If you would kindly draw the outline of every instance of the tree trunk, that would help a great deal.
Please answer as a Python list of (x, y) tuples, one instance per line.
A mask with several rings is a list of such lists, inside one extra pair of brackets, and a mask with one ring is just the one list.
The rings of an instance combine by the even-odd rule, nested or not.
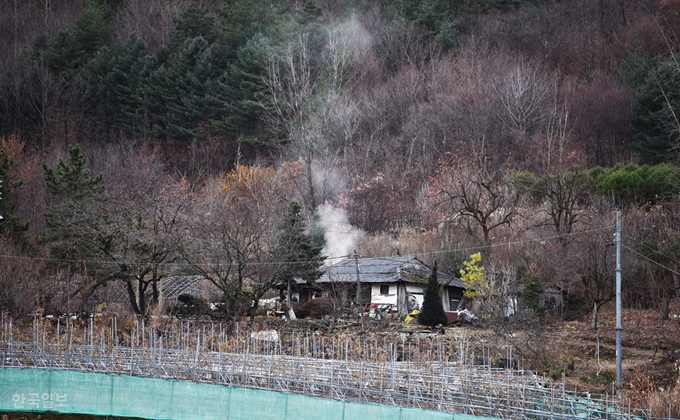
[(157, 268), (154, 268), (152, 272), (152, 278), (151, 282), (152, 286), (152, 298), (151, 303), (154, 305), (158, 305), (160, 301), (160, 295), (159, 284), (158, 272)]
[(141, 315), (137, 302), (135, 295), (134, 289), (133, 289), (131, 281), (126, 281), (127, 289), (131, 305), (135, 314), (140, 315)]
[(591, 324), (591, 328), (593, 329), (597, 329), (598, 312), (600, 307), (600, 302), (596, 301), (595, 301), (593, 305), (593, 311)]
[(67, 311), (70, 313), (71, 310), (70, 299), (71, 294), (70, 285), (72, 266), (74, 253), (74, 245), (71, 243), (69, 246), (67, 266), (65, 275), (66, 279), (67, 289)]
[(663, 320), (667, 319), (670, 312), (670, 303), (672, 295), (670, 292), (663, 291), (661, 296), (660, 299), (661, 300), (660, 305), (660, 319)]
[(292, 281), (290, 278), (287, 283), (287, 303), (289, 308), (291, 308), (292, 296)]
[(154, 305), (158, 305), (158, 304), (160, 300), (158, 282), (160, 281), (155, 278), (151, 280), (152, 286), (152, 296), (151, 303)]
[(305, 160), (307, 175), (308, 186), (310, 197), (310, 202), (312, 213), (313, 213), (317, 206), (315, 196), (315, 190), (313, 182), (312, 158), (308, 156)]
[(146, 315), (147, 310), (146, 305), (145, 298), (144, 294), (146, 287), (144, 287), (144, 283), (142, 280), (138, 279), (138, 297), (137, 295), (138, 301), (138, 305), (140, 313), (142, 316)]

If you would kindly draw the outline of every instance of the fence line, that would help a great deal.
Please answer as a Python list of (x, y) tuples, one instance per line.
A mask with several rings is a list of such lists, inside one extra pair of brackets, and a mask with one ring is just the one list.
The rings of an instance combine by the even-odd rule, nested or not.
[(470, 344), (437, 334), (366, 333), (362, 335), (339, 333), (327, 336), (311, 330), (279, 329), (255, 331), (246, 325), (181, 321), (151, 327), (142, 322), (126, 327), (125, 333), (118, 333), (115, 319), (109, 325), (97, 327), (91, 318), (83, 324), (68, 322), (51, 325), (37, 316), (33, 321), (32, 338), (18, 337), (10, 322), (3, 322), (1, 337), (4, 367), (29, 367), (73, 370), (192, 381), (264, 390), (273, 390), (352, 402), (373, 403), (490, 417), (527, 419), (610, 418), (633, 418), (630, 409), (608, 395), (594, 397), (567, 390), (563, 383), (554, 384), (531, 372), (521, 369), (522, 361), (513, 359), (514, 351), (508, 347), (503, 354), (493, 353), (489, 347), (471, 348)]

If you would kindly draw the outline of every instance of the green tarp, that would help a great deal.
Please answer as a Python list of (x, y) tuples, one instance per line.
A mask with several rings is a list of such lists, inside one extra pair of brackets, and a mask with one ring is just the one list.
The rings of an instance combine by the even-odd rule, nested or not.
[(343, 420), (362, 418), (400, 420), (473, 420), (486, 418), (467, 415), (376, 404), (349, 402), (305, 396), (296, 394), (163, 379), (62, 370), (38, 369), (0, 368), (0, 411), (11, 412), (43, 412), (76, 413), (103, 416), (122, 416), (161, 419), (293, 420), (310, 420), (314, 419)]

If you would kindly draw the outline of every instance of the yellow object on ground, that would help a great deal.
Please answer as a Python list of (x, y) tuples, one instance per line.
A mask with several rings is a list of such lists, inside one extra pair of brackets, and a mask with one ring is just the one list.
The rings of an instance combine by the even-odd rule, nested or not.
[(420, 313), (420, 311), (416, 309), (416, 310), (411, 311), (404, 319), (404, 322), (409, 323), (416, 319)]

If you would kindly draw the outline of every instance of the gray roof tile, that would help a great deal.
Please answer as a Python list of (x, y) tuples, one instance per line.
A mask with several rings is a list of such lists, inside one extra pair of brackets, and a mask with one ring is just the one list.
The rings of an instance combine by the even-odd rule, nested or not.
[[(426, 283), (432, 269), (414, 257), (381, 257), (379, 258), (359, 258), (359, 275), (361, 283), (393, 283), (397, 282), (420, 283)], [(349, 282), (356, 282), (357, 268), (355, 259), (349, 258), (340, 261), (326, 268), (324, 274), (316, 283)], [(440, 271), (437, 276), (440, 283), (447, 283), (451, 286), (465, 288), (464, 283), (459, 279)]]

